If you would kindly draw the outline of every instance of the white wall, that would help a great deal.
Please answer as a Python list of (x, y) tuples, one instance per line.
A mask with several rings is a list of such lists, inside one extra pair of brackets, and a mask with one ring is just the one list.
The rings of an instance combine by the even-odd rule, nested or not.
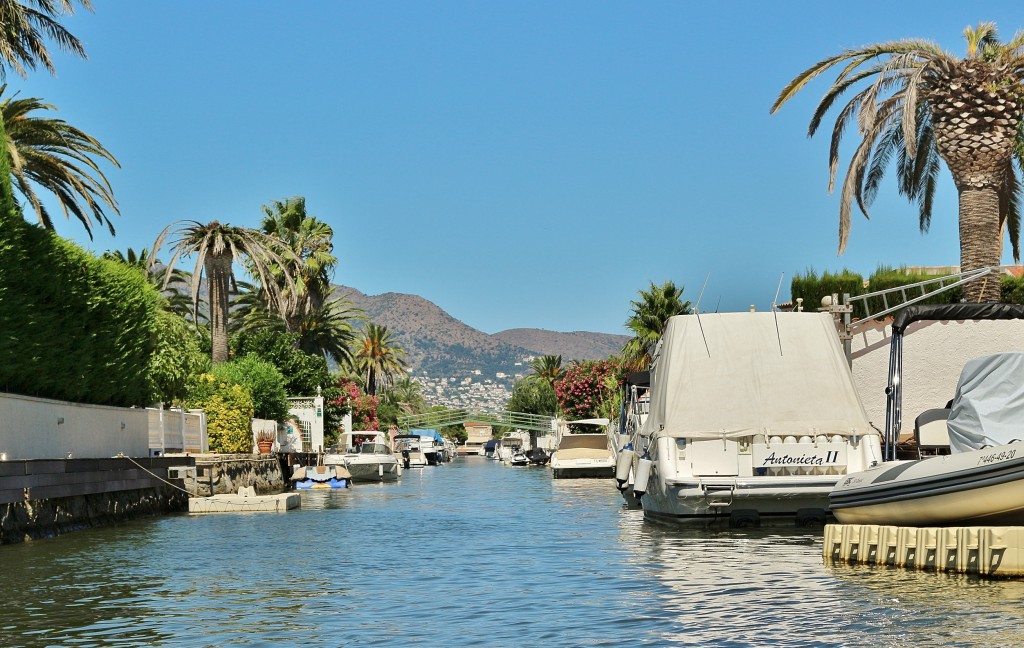
[[(954, 396), (960, 373), (966, 361), (979, 356), (1002, 351), (1024, 351), (1024, 320), (1001, 321), (917, 322), (909, 327), (903, 341), (903, 432), (912, 431), (914, 418), (926, 409), (941, 407)], [(886, 400), (884, 391), (887, 385), (891, 329), (889, 325), (874, 324), (858, 330), (853, 339), (853, 369), (854, 381), (871, 422), (884, 431)]]
[(145, 457), (149, 455), (148, 413), (145, 409), (108, 407), (81, 404), (0, 393), (0, 455), (6, 454), (6, 460), (23, 459), (51, 459), (66, 458), (69, 454), (76, 458), (103, 458), (122, 453), (130, 457)]

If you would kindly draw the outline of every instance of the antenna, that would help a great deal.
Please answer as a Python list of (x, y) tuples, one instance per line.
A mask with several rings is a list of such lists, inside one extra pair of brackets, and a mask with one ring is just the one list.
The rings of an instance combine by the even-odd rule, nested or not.
[(694, 307), (694, 313), (699, 313), (699, 305), (701, 301), (703, 295), (708, 281), (710, 277), (710, 271), (706, 277), (697, 301)]
[(780, 352), (780, 356), (783, 355), (783, 351), (781, 341), (781, 336), (778, 323), (777, 312), (778, 312), (776, 308), (778, 295), (781, 289), (781, 285), (784, 277), (784, 273), (781, 274), (778, 286), (771, 307), (773, 314), (779, 348)]
[(721, 296), (720, 294), (718, 301), (718, 302), (716, 305), (715, 313), (718, 313), (719, 311), (720, 304), (721, 300)]

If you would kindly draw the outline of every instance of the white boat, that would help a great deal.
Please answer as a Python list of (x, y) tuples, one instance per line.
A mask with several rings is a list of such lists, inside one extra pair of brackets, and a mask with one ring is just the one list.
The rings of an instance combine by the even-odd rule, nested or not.
[(615, 441), (617, 447), (615, 477), (617, 486), (629, 508), (640, 508), (640, 500), (633, 488), (640, 459), (647, 454), (650, 438), (639, 434), (650, 409), (650, 372), (644, 371), (627, 373), (623, 385), (623, 402), (619, 416), (618, 431)]
[(495, 451), (497, 459), (503, 463), (507, 464), (511, 464), (514, 456), (518, 453), (522, 452), (523, 444), (523, 438), (511, 435), (506, 435), (500, 439)]
[[(1004, 304), (957, 304), (953, 305), (909, 307), (898, 313), (892, 325), (889, 382), (887, 393), (886, 462), (862, 472), (851, 474), (837, 484), (830, 496), (831, 510), (841, 523), (856, 524), (920, 526), (1024, 525), (1024, 387), (1024, 353), (1000, 353), (972, 359), (964, 365), (951, 405), (924, 412), (916, 417), (913, 440), (901, 442), (902, 406), (902, 337), (911, 322), (926, 320), (1024, 319), (1024, 307)], [(915, 451), (917, 460), (898, 460), (900, 446)]]
[(881, 461), (880, 437), (870, 424), (856, 390), (832, 317), (827, 313), (791, 312), (740, 312), (672, 316), (653, 355), (650, 379), (650, 408), (640, 432), (646, 446), (637, 460), (633, 488), (640, 497), (646, 519), (665, 524), (750, 526), (765, 525), (813, 525), (827, 522), (828, 495), (839, 479)]
[[(549, 462), (554, 478), (610, 478), (614, 476), (616, 461), (611, 439), (606, 432), (594, 433), (571, 433), (565, 430), (560, 436), (555, 450), (550, 457)], [(609, 420), (603, 419), (588, 419), (568, 422), (568, 425), (608, 426)]]
[(417, 434), (405, 434), (403, 435), (396, 435), (393, 440), (395, 451), (401, 458), (404, 468), (415, 468), (424, 467), (428, 465), (427, 457), (421, 447), (421, 437)]
[(351, 451), (345, 453), (336, 460), (342, 462), (348, 470), (353, 482), (384, 481), (392, 481), (398, 479), (402, 471), (401, 462), (390, 449), (387, 443), (385, 433), (377, 431), (354, 431), (345, 436), (355, 441), (345, 444), (353, 446)]

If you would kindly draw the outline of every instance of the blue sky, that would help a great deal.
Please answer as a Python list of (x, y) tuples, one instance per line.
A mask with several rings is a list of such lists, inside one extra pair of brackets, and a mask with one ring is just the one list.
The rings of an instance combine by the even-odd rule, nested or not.
[[(594, 1), (426, 2), (94, 0), (95, 13), (79, 12), (63, 23), (85, 43), (89, 60), (56, 55), (57, 75), (8, 76), (8, 91), (41, 98), (60, 109), (57, 115), (98, 138), (122, 163), (108, 173), (121, 209), (114, 238), (99, 230), (91, 242), (79, 222), (57, 220), (57, 231), (95, 251), (148, 248), (163, 227), (182, 219), (258, 226), (262, 205), (294, 195), (306, 196), (308, 212), (333, 225), (340, 263), (334, 281), (373, 294), (396, 292), (422, 295), (473, 327), (491, 333), (518, 327), (621, 333), (637, 290), (671, 279), (695, 302), (707, 278), (701, 310), (769, 309), (782, 275), (784, 302), (793, 273), (849, 268), (867, 275), (879, 265), (953, 265), (959, 262), (955, 190), (945, 169), (930, 234), (918, 232), (916, 208), (899, 197), (890, 178), (875, 203), (870, 221), (855, 213), (848, 251), (837, 256), (838, 195), (826, 192), (829, 126), (811, 141), (806, 138), (807, 121), (829, 82), (820, 79), (773, 117), (767, 111), (780, 90), (798, 71), (845, 48), (909, 37), (924, 37), (962, 56), (964, 26), (995, 20), (1005, 40), (1024, 25), (1018, 2), (626, 2)], [(856, 134), (848, 134), (843, 156), (851, 154)]]

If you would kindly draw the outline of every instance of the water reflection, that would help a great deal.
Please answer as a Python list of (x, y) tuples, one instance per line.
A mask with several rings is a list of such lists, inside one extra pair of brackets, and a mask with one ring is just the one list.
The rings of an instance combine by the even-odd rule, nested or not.
[(343, 644), (490, 646), (552, 645), (567, 646), (679, 645), (742, 646), (1007, 646), (1024, 644), (1018, 621), (1024, 584), (867, 567), (829, 566), (821, 561), (821, 533), (766, 531), (680, 531), (644, 523), (641, 511), (627, 510), (612, 487), (602, 480), (552, 480), (548, 469), (505, 467), (475, 457), (437, 468), (408, 471), (398, 483), (357, 485), (347, 490), (302, 492), (302, 509), (283, 514), (178, 515), (0, 548), (4, 569), (0, 578), (0, 646), (106, 645), (113, 644), (169, 646)]

